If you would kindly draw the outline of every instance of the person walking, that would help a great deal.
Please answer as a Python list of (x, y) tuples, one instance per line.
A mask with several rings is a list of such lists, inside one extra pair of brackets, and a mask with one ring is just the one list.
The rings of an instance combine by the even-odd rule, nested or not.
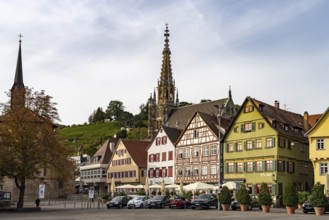
[(40, 199), (38, 197), (35, 201), (36, 207), (39, 207), (40, 203)]

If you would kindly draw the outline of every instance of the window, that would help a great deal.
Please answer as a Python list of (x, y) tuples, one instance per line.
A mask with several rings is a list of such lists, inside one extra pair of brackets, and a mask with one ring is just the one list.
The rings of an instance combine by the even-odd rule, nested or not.
[(275, 139), (273, 138), (266, 138), (266, 147), (274, 147), (275, 143), (274, 145)]
[(166, 161), (166, 152), (162, 152), (162, 161)]
[(168, 160), (173, 160), (173, 151), (169, 151), (168, 154)]
[(209, 154), (209, 150), (208, 146), (203, 146), (202, 148), (203, 152), (203, 156), (208, 156)]
[(187, 148), (185, 150), (185, 157), (183, 158), (189, 158), (190, 156), (190, 150), (191, 149)]
[(262, 123), (258, 123), (258, 129), (260, 129), (264, 128), (264, 123), (260, 122)]
[(211, 148), (211, 155), (216, 155), (217, 153), (217, 147), (216, 149), (217, 146), (216, 145), (212, 145)]
[(316, 142), (316, 148), (317, 150), (321, 150), (325, 149), (324, 143), (324, 139), (317, 139)]
[(227, 147), (226, 150), (228, 152), (233, 152), (234, 150), (233, 144), (231, 143), (229, 143), (225, 146)]
[(194, 130), (193, 132), (193, 136), (194, 138), (198, 138), (199, 137), (199, 133), (198, 130)]
[(207, 175), (207, 167), (208, 166), (204, 165), (202, 167), (202, 175)]
[(159, 175), (159, 169), (156, 169), (156, 176), (158, 179)]
[(215, 165), (211, 165), (210, 170), (210, 174), (213, 175), (217, 174), (217, 166)]
[(227, 162), (227, 169), (228, 173), (234, 173), (234, 163), (233, 162), (229, 162), (228, 164)]
[[(149, 157), (149, 162), (152, 163), (154, 162), (154, 159), (153, 154), (150, 154)], [(113, 162), (115, 162), (114, 160)]]
[(294, 173), (294, 162), (288, 161), (287, 164), (287, 172), (290, 173)]
[(194, 166), (193, 169), (193, 175), (198, 175), (198, 166)]
[(242, 151), (242, 143), (240, 142), (238, 143), (236, 143), (236, 151)]
[(255, 122), (251, 123), (246, 123), (241, 125), (241, 132), (248, 132), (255, 131)]
[(237, 133), (238, 131), (238, 126), (234, 127), (234, 132)]
[(237, 162), (236, 164), (237, 168), (237, 172), (240, 173), (244, 172), (243, 171), (243, 163), (241, 162)]
[(166, 168), (162, 168), (162, 177), (166, 177)]
[(156, 160), (154, 161), (159, 162), (160, 160), (160, 153), (157, 153), (156, 156)]
[(168, 144), (167, 143), (167, 137), (165, 136), (163, 137), (162, 138), (162, 145)]
[(247, 105), (246, 107), (245, 105), (244, 111), (245, 113), (252, 112), (254, 110), (254, 106), (251, 106)]
[(192, 174), (191, 173), (190, 167), (185, 167), (185, 176), (188, 177)]
[(247, 172), (253, 172), (253, 162), (247, 162)]
[(183, 149), (178, 149), (178, 153), (177, 157), (178, 159), (182, 159), (183, 157)]
[(281, 147), (285, 147), (285, 138), (279, 137), (278, 138), (278, 146)]
[(160, 145), (161, 143), (161, 139), (162, 138), (158, 137), (156, 139), (156, 146)]
[(278, 164), (278, 171), (280, 172), (284, 172), (285, 170), (285, 162), (284, 161), (280, 161), (279, 159)]
[(252, 131), (252, 123), (248, 123), (244, 125), (245, 127), (244, 128), (245, 132)]
[(320, 163), (320, 175), (324, 175), (328, 173), (328, 164), (326, 163)]
[(271, 159), (270, 161), (266, 161), (265, 170), (268, 171), (273, 171), (273, 162)]
[(257, 139), (259, 140), (256, 140), (256, 149), (261, 149), (262, 148), (262, 144), (261, 139)]
[(194, 147), (193, 157), (194, 155), (194, 157), (198, 157), (199, 155), (199, 147)]
[(253, 148), (253, 141), (247, 141), (246, 144), (246, 149), (248, 150), (252, 150)]
[(178, 168), (177, 171), (177, 176), (182, 176), (183, 175), (183, 171), (182, 168)]
[(256, 171), (259, 172), (263, 171), (263, 161), (257, 161), (256, 164)]

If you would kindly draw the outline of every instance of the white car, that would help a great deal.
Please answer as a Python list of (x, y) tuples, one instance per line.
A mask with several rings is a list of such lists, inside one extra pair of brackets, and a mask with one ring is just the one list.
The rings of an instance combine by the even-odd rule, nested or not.
[(129, 200), (127, 205), (128, 209), (133, 208), (143, 208), (147, 206), (146, 197), (144, 196), (137, 196), (133, 198), (134, 199)]

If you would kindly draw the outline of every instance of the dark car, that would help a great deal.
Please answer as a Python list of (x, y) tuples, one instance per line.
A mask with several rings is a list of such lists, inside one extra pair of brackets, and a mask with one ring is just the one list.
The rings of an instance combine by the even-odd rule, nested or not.
[(184, 199), (186, 198), (176, 198), (172, 200), (171, 200), (170, 204), (170, 208), (174, 209), (175, 208), (187, 208), (191, 206), (191, 203), (188, 201)]
[(127, 202), (131, 199), (126, 196), (117, 196), (115, 197), (111, 200), (107, 202), (107, 207), (108, 209), (116, 207), (119, 208), (124, 208), (122, 207), (127, 206)]
[(191, 203), (191, 207), (192, 209), (199, 208), (204, 208), (208, 209), (212, 207), (213, 206), (218, 207), (218, 202), (216, 196), (211, 194), (200, 194), (197, 199), (194, 199)]
[[(313, 205), (312, 207), (309, 201), (306, 201), (306, 202), (302, 204), (302, 209), (303, 213), (314, 212), (315, 212)], [(328, 200), (327, 204), (325, 208), (325, 212), (329, 212), (329, 197), (326, 199)]]
[[(257, 209), (261, 210), (261, 206), (259, 202), (258, 197), (257, 197), (253, 195), (251, 195), (251, 200), (249, 204), (248, 205), (248, 210), (252, 210), (254, 208), (259, 208)], [(236, 199), (234, 199), (231, 204), (231, 209), (234, 210), (240, 209), (240, 205)]]
[(148, 201), (147, 206), (149, 208), (164, 208), (166, 206), (170, 206), (170, 201), (168, 196), (162, 195), (158, 195), (156, 196), (155, 196)]

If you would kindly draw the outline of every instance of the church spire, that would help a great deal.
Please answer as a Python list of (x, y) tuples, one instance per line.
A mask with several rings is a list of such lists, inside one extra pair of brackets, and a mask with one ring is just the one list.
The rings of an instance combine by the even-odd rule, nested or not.
[(22, 40), (21, 39), (23, 36), (20, 34), (18, 35), (19, 39), (19, 48), (15, 74), (14, 83), (11, 90), (11, 106), (12, 108), (19, 107), (24, 107), (25, 103), (25, 87), (23, 81), (23, 74), (22, 61), (21, 44)]
[(14, 82), (12, 89), (15, 87), (20, 88), (24, 88), (23, 77), (22, 60), (21, 48), (21, 44), (22, 40), (20, 39), (23, 37), (20, 33), (18, 36), (19, 38), (19, 48), (17, 61), (15, 77)]

